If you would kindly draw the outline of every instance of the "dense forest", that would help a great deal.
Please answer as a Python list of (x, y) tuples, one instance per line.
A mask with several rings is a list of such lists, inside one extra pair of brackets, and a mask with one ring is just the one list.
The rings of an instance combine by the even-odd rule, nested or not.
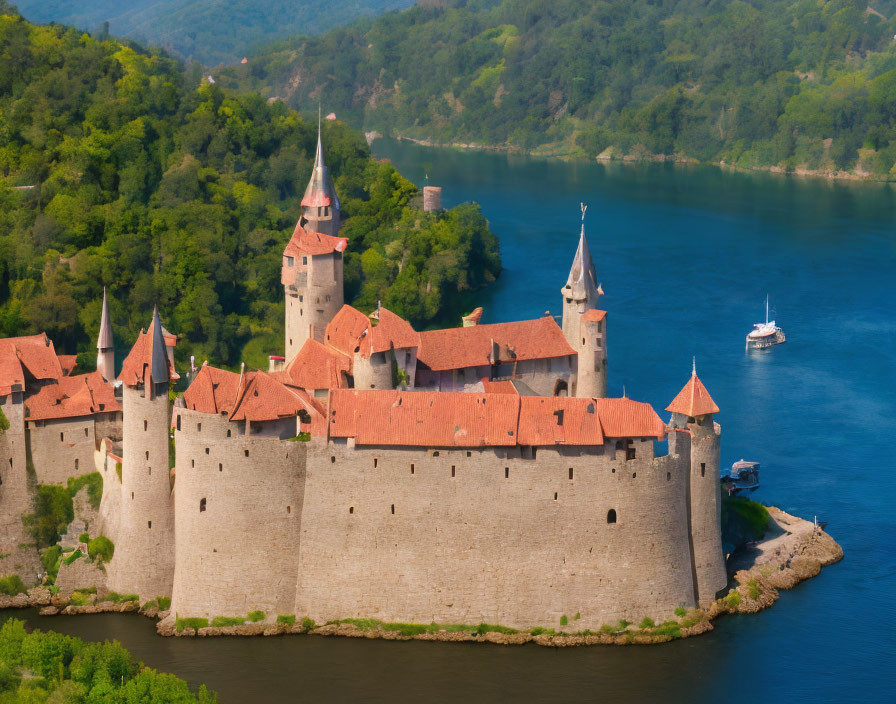
[[(94, 362), (103, 286), (108, 287), (119, 358), (149, 321), (154, 302), (158, 302), (165, 326), (182, 337), (176, 353), (183, 362), (190, 355), (227, 365), (266, 366), (266, 355), (282, 351), (284, 306), (280, 277), (281, 253), (299, 216), (299, 200), (312, 168), (317, 127), (279, 102), (222, 89), (162, 53), (92, 37), (61, 25), (34, 26), (0, 0), (0, 337), (46, 331), (62, 352), (83, 352), (86, 366)], [(390, 165), (372, 159), (363, 136), (337, 121), (324, 121), (324, 149), (347, 215), (346, 299), (369, 309), (379, 300), (420, 327), (442, 322), (458, 325), (469, 292), (492, 281), (500, 270), (499, 247), (477, 205), (467, 204), (434, 216), (413, 207), (418, 190)]]
[(15, 0), (19, 10), (28, 20), (39, 23), (58, 22), (93, 31), (104, 26), (107, 32), (168, 50), (184, 58), (191, 58), (208, 65), (237, 62), (256, 45), (299, 35), (316, 34), (356, 19), (410, 6), (414, 0), (242, 0)]
[(53, 632), (27, 631), (22, 620), (9, 619), (0, 625), (0, 704), (72, 704), (84, 702), (127, 704), (214, 704), (218, 698), (203, 685), (195, 695), (183, 680), (169, 674), (160, 673), (138, 662), (117, 642), (89, 643), (77, 638)]
[(539, 153), (647, 157), (659, 154), (743, 166), (865, 171), (883, 176), (892, 173), (896, 157), (896, 4), (891, 0), (721, 0), (438, 0), (312, 37), (281, 42), (227, 72), (229, 81), (282, 97), (299, 107), (310, 107), (323, 94), (331, 110), (368, 129), (439, 142), (506, 146)]

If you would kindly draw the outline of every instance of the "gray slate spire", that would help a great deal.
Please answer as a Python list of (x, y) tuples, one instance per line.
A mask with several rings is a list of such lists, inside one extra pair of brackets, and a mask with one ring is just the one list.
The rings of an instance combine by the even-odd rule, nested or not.
[(328, 169), (324, 162), (322, 145), (320, 115), (319, 113), (318, 136), (317, 147), (314, 166), (312, 174), (301, 202), (302, 207), (321, 207), (328, 206), (336, 210), (340, 210), (340, 204)]
[(157, 305), (154, 308), (151, 333), (152, 337), (151, 370), (151, 375), (153, 383), (169, 382), (169, 377), (168, 360), (164, 338)]
[(101, 326), (99, 332), (97, 346), (98, 350), (105, 350), (114, 348), (111, 323), (107, 301), (107, 294), (105, 286), (104, 288), (101, 321)]
[(598, 290), (595, 269), (586, 238), (583, 223), (581, 229), (579, 244), (576, 252), (567, 283), (563, 290), (564, 296), (575, 300), (596, 299)]

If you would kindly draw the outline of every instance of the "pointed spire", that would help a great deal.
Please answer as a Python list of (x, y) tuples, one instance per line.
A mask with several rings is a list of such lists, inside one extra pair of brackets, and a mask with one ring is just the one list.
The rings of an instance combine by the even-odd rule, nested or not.
[(152, 347), (151, 352), (151, 378), (154, 383), (169, 382), (169, 377), (168, 360), (162, 328), (157, 305), (154, 308), (151, 332), (152, 339), (151, 340)]
[(97, 348), (100, 350), (112, 349), (114, 346), (110, 316), (108, 307), (106, 287), (104, 285), (101, 319), (101, 324), (98, 337)]
[(692, 374), (693, 378), (697, 376), (696, 369), (696, 358), (694, 355), (693, 359)]
[(312, 174), (301, 202), (302, 207), (322, 207), (329, 206), (338, 210), (340, 205), (333, 183), (323, 157), (321, 118), (321, 108), (319, 104), (318, 136), (315, 160)]
[(696, 374), (696, 365), (694, 356), (692, 371), (692, 375), (684, 387), (666, 409), (669, 412), (682, 414), (690, 417), (718, 413), (719, 409), (711, 397), (707, 389)]
[(563, 290), (564, 296), (577, 300), (594, 299), (602, 292), (597, 283), (595, 269), (585, 234), (584, 222), (587, 205), (580, 203), (582, 222), (579, 242), (567, 283)]

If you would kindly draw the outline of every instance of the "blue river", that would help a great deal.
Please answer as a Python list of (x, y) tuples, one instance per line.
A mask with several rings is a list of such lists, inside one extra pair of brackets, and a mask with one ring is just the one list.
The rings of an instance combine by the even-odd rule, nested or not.
[[(560, 294), (577, 244), (580, 202), (588, 203), (586, 229), (608, 311), (609, 393), (651, 402), (660, 413), (688, 379), (694, 356), (699, 374), (721, 410), (723, 465), (744, 458), (760, 461), (762, 485), (753, 498), (806, 518), (828, 521), (828, 532), (843, 546), (846, 559), (783, 595), (774, 607), (755, 615), (720, 618), (713, 633), (664, 645), (558, 649), (315, 638), (219, 639), (161, 639), (148, 619), (123, 615), (46, 619), (27, 614), (30, 623), (90, 638), (117, 638), (145, 663), (218, 690), (221, 702), (336, 701), (522, 701), (803, 702), (896, 702), (890, 678), (896, 667), (896, 519), (896, 465), (890, 453), (896, 413), (896, 192), (891, 186), (728, 172), (712, 167), (546, 161), (496, 153), (468, 153), (379, 140), (373, 149), (416, 183), (442, 186), (445, 206), (476, 200), (501, 241), (504, 270), (497, 283), (477, 296), (487, 323), (560, 313)], [(764, 353), (745, 354), (744, 337), (754, 323), (764, 320), (767, 293), (775, 319), (787, 333), (787, 343)]]

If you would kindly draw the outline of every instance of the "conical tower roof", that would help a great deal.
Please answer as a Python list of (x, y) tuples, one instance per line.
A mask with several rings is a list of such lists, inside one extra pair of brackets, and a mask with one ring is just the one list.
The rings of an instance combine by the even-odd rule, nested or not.
[(168, 360), (165, 342), (157, 306), (157, 304), (154, 309), (151, 333), (152, 334), (151, 365), (152, 382), (156, 383), (169, 382), (169, 377)]
[(340, 204), (328, 169), (324, 161), (321, 134), (320, 115), (319, 117), (317, 149), (313, 171), (301, 202), (301, 207), (322, 207), (329, 206), (335, 209), (340, 209)]
[(567, 283), (563, 290), (564, 296), (577, 300), (592, 299), (596, 298), (598, 294), (598, 287), (595, 269), (586, 237), (583, 223), (581, 229), (579, 242)]
[(719, 409), (711, 397), (708, 391), (696, 374), (696, 369), (694, 364), (691, 377), (685, 386), (666, 409), (669, 412), (682, 414), (691, 417), (709, 414), (718, 413)]
[(106, 349), (112, 349), (114, 346), (110, 316), (108, 308), (106, 288), (104, 286), (103, 300), (101, 318), (101, 325), (98, 337), (97, 348), (101, 350)]

